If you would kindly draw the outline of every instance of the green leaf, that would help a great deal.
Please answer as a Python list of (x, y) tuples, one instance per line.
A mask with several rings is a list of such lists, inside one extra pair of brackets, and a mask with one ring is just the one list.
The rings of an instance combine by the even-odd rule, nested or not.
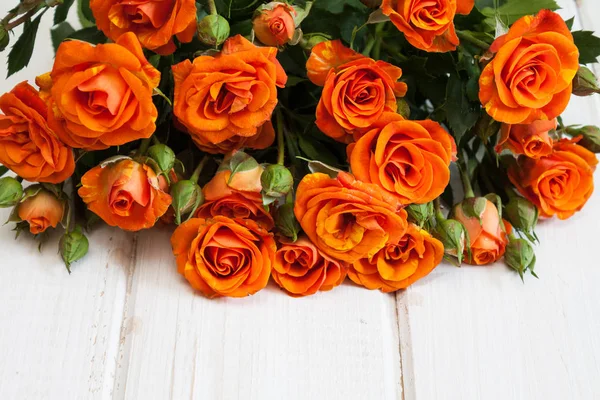
[(65, 21), (58, 24), (51, 28), (51, 36), (53, 45), (55, 52), (56, 52), (60, 44), (67, 38), (75, 32), (75, 30), (69, 23)]
[(470, 102), (466, 94), (466, 88), (465, 84), (457, 74), (452, 74), (449, 78), (446, 90), (446, 102), (444, 106), (446, 113), (446, 117), (453, 135), (459, 146), (462, 138), (468, 130), (474, 126), (478, 119), (481, 111), (479, 104)]
[(600, 55), (600, 38), (594, 35), (594, 32), (590, 31), (576, 31), (572, 33), (575, 43), (579, 50), (580, 56), (579, 60), (580, 64), (588, 64), (595, 63)]
[(94, 26), (95, 27), (90, 27), (82, 29), (78, 31), (73, 32), (72, 34), (68, 36), (68, 39), (72, 39), (84, 41), (93, 44), (105, 43), (107, 40), (106, 36)]
[[(555, 0), (509, 0), (496, 9), (489, 7), (484, 8), (480, 11), (487, 17), (494, 20), (496, 16), (508, 25), (512, 25), (515, 21), (524, 16), (537, 14), (542, 9), (556, 10), (560, 8)], [(492, 21), (494, 25), (496, 24)]]
[(309, 158), (311, 159), (320, 161), (326, 164), (333, 165), (337, 164), (337, 158), (326, 148), (324, 144), (306, 135), (298, 135), (298, 144), (303, 153)]
[[(257, 162), (254, 158), (247, 154), (241, 151), (237, 151), (229, 160), (229, 164), (225, 166), (232, 172), (229, 178), (230, 183), (236, 173), (240, 172), (249, 171), (256, 168), (259, 166)], [(222, 164), (226, 164), (225, 162)]]
[(574, 17), (570, 18), (571, 19), (565, 21), (566, 24), (569, 30), (572, 30), (574, 22), (575, 17)]
[(32, 21), (25, 23), (24, 30), (22, 34), (12, 47), (8, 57), (8, 70), (7, 77), (9, 77), (22, 69), (28, 65), (32, 55), (39, 24), (44, 13), (42, 12), (39, 16)]
[(66, 20), (69, 11), (74, 2), (74, 0), (64, 0), (62, 4), (58, 5), (55, 10), (54, 19), (54, 25), (57, 25), (61, 23)]
[(351, 7), (358, 10), (366, 12), (368, 10), (367, 7), (358, 0), (329, 0), (325, 1), (321, 0), (322, 1), (315, 2), (314, 7), (316, 8), (325, 10), (333, 14), (341, 14), (344, 10), (345, 6)]
[(89, 0), (78, 0), (78, 15), (81, 23), (84, 28), (92, 27), (95, 26), (95, 19), (89, 5)]

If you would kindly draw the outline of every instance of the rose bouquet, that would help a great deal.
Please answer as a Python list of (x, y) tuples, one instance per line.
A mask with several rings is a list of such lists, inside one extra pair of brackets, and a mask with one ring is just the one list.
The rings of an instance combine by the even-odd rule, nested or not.
[[(587, 31), (571, 31), (573, 20), (565, 21), (556, 12), (555, 0), (530, 0), (525, 8), (519, 0), (377, 0), (263, 2), (255, 0), (135, 0), (21, 0), (0, 23), (0, 44), (3, 51), (13, 39), (8, 33), (23, 24), (23, 34), (14, 42), (8, 58), (9, 76), (29, 64), (40, 21), (50, 9), (54, 11), (53, 43), (57, 54), (50, 72), (19, 84), (0, 98), (0, 206), (14, 208), (9, 221), (43, 241), (49, 229), (64, 228), (58, 247), (67, 267), (86, 255), (89, 245), (85, 233), (101, 222), (129, 231), (176, 225), (171, 241), (178, 272), (197, 290), (207, 297), (252, 295), (273, 281), (291, 296), (304, 296), (339, 286), (346, 278), (363, 287), (388, 292), (403, 289), (430, 273), (444, 258), (456, 264), (488, 265), (502, 259), (522, 277), (527, 270), (534, 275), (537, 217), (566, 219), (581, 210), (591, 195), (600, 142), (600, 130), (593, 126), (565, 126), (560, 118), (572, 95), (585, 96), (600, 92), (593, 72), (582, 64), (593, 63), (600, 54), (600, 39)], [(70, 7), (77, 7), (82, 29), (75, 29), (66, 19)]]

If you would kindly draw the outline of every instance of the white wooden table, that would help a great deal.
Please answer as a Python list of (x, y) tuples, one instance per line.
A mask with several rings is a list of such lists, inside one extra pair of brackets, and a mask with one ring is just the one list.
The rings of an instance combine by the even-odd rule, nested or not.
[[(40, 255), (34, 242), (24, 238), (13, 244), (14, 235), (9, 226), (0, 227), (0, 399), (293, 399), (469, 399), (600, 399), (600, 191), (596, 191), (584, 212), (564, 222), (544, 220), (537, 230), (543, 245), (537, 250), (539, 280), (528, 277), (525, 284), (505, 266), (455, 268), (446, 264), (407, 290), (391, 296), (347, 285), (306, 299), (291, 299), (272, 286), (252, 298), (208, 300), (194, 293), (177, 272), (169, 244), (170, 230), (129, 234), (105, 226), (92, 234), (90, 255), (68, 275), (55, 252), (56, 237)], [(600, 5), (597, 0), (562, 0), (563, 17), (576, 16), (576, 27), (600, 30)], [(2, 92), (49, 69), (53, 55), (50, 40), (41, 35), (31, 67), (0, 84)], [(565, 117), (567, 123), (600, 124), (600, 98), (574, 98)], [(1, 16), (16, 1), (2, 1)], [(0, 53), (1, 74), (5, 74), (5, 53)], [(39, 32), (47, 30), (52, 18), (45, 18)], [(1, 210), (0, 219), (7, 219), (9, 211)]]

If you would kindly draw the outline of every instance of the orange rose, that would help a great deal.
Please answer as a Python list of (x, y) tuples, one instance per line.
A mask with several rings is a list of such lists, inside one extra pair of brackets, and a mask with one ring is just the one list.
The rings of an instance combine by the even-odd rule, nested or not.
[(502, 124), (501, 133), (496, 150), (499, 154), (504, 149), (510, 150), (513, 154), (518, 155), (522, 154), (528, 157), (537, 159), (552, 153), (553, 142), (549, 135), (549, 131), (557, 129), (557, 119), (551, 120), (539, 120), (527, 125), (518, 125)]
[(267, 285), (270, 275), (276, 248), (275, 241), (269, 233), (253, 221), (238, 219), (234, 220), (223, 216), (218, 216), (213, 219), (194, 218), (184, 223), (177, 228), (171, 239), (174, 254), (177, 260), (178, 272), (186, 278), (193, 288), (210, 298), (223, 296), (232, 297), (245, 297), (256, 293)]
[(294, 19), (296, 12), (293, 7), (285, 3), (277, 2), (271, 2), (262, 6), (257, 12), (253, 20), (253, 26), (254, 32), (259, 41), (269, 46), (280, 46), (284, 45), (294, 38), (296, 27)]
[(211, 144), (218, 145), (229, 140), (236, 141), (235, 136), (247, 138), (256, 136), (260, 131), (263, 124), (271, 119), (271, 115), (277, 103), (277, 87), (284, 87), (288, 78), (276, 58), (278, 49), (271, 47), (257, 47), (238, 34), (224, 43), (222, 52), (216, 56), (200, 56), (191, 63), (188, 59), (172, 67), (175, 82), (174, 115), (200, 145)]
[(430, 52), (443, 52), (454, 51), (459, 44), (459, 40), (456, 34), (453, 21), (456, 14), (469, 15), (474, 5), (474, 0), (382, 0), (381, 9), (384, 14), (388, 16), (397, 29), (404, 33), (405, 37), (410, 44), (416, 48)]
[(88, 43), (76, 40), (63, 42), (59, 47), (51, 73), (39, 77), (36, 81), (42, 89), (42, 95), (49, 98), (49, 111), (48, 123), (63, 142), (72, 147), (90, 150), (98, 150), (120, 145), (139, 139), (150, 137), (154, 133), (157, 111), (152, 100), (153, 91), (159, 84), (160, 74), (145, 58), (138, 40), (132, 32), (122, 35), (115, 43), (94, 46)]
[(339, 172), (337, 178), (331, 178), (327, 175), (320, 173), (306, 175), (300, 183), (297, 192), (294, 212), (302, 228), (311, 241), (323, 252), (333, 258), (351, 263), (363, 258), (372, 257), (387, 244), (397, 242), (405, 234), (407, 227), (407, 214), (396, 197), (382, 190), (379, 186), (358, 181), (351, 175), (345, 172)]
[(519, 157), (516, 164), (509, 168), (509, 178), (521, 194), (538, 207), (541, 216), (550, 217), (556, 215), (560, 219), (566, 219), (570, 217), (576, 212), (581, 210), (591, 195), (594, 189), (593, 175), (598, 161), (594, 154), (581, 146), (577, 145), (576, 141), (562, 140), (555, 144), (553, 153), (537, 160), (524, 157)]
[(579, 68), (579, 52), (573, 41), (573, 37), (565, 23), (559, 15), (549, 10), (541, 10), (537, 16), (525, 16), (514, 23), (508, 33), (496, 39), (489, 50), (496, 55), (484, 69), (479, 80), (480, 87), (479, 98), (489, 115), (496, 120), (509, 124), (529, 124), (537, 120), (550, 120), (560, 115), (565, 109), (571, 96), (573, 79)]
[(256, 163), (250, 170), (236, 172), (231, 178), (232, 172), (228, 167), (227, 162), (232, 156), (228, 156), (223, 163), (220, 169), (213, 178), (204, 186), (203, 191), (205, 202), (197, 211), (196, 217), (207, 219), (221, 215), (231, 218), (253, 219), (268, 230), (273, 228), (274, 222), (272, 217), (263, 205), (261, 178), (264, 168)]
[(238, 149), (247, 148), (258, 150), (266, 149), (272, 145), (275, 139), (275, 132), (271, 121), (268, 121), (258, 128), (256, 136), (245, 137), (237, 135), (219, 143), (214, 144), (200, 136), (192, 136), (193, 141), (200, 150), (212, 154), (225, 154)]
[(177, 36), (178, 41), (186, 43), (191, 42), (196, 32), (196, 5), (194, 0), (165, 0), (159, 1), (147, 0), (124, 1), (120, 0), (90, 0), (90, 7), (96, 20), (97, 27), (109, 38), (115, 41), (122, 35), (128, 32), (132, 32), (137, 36), (143, 47), (154, 51), (162, 55), (169, 55), (177, 49), (172, 37)]
[(401, 69), (385, 62), (365, 57), (344, 46), (340, 40), (321, 42), (313, 48), (307, 64), (308, 76), (313, 83), (324, 87), (323, 92), (316, 111), (316, 124), (322, 132), (340, 142), (348, 143), (352, 142), (352, 134), (359, 130), (363, 130), (370, 127), (381, 117), (384, 112), (395, 112), (397, 108), (396, 97), (401, 97), (405, 95), (407, 90), (406, 84), (398, 81), (402, 75)]
[(35, 235), (45, 232), (49, 227), (56, 228), (63, 218), (65, 207), (65, 203), (57, 198), (55, 195), (45, 190), (38, 186), (30, 187), (26, 190), (26, 197), (28, 192), (31, 197), (27, 197), (16, 208), (17, 215), (20, 219), (27, 222), (31, 233)]
[[(467, 251), (465, 251), (465, 261), (470, 264), (475, 265), (485, 265), (493, 263), (498, 260), (504, 255), (508, 241), (508, 236), (507, 232), (511, 229), (509, 224), (501, 220), (498, 210), (492, 202), (484, 198), (478, 198), (479, 201), (485, 200), (483, 210), (479, 217), (466, 215), (461, 204), (457, 205), (454, 210), (454, 219), (462, 223), (469, 237), (470, 258)], [(475, 198), (464, 200), (467, 202), (474, 202)]]
[(386, 293), (404, 289), (430, 273), (442, 260), (444, 253), (444, 248), (441, 242), (433, 237), (426, 231), (419, 228), (409, 223), (407, 233), (396, 243), (389, 243), (373, 256), (359, 260), (351, 265), (348, 274), (352, 281), (371, 290), (378, 289)]
[(48, 125), (47, 120), (48, 110), (46, 105), (39, 95), (38, 91), (26, 82), (21, 82), (11, 92), (0, 96), (0, 110), (5, 114), (0, 116), (0, 162), (18, 175), (27, 180), (36, 182), (61, 183), (72, 175), (75, 167), (73, 151), (62, 143)]
[(307, 237), (300, 237), (295, 243), (284, 242), (276, 253), (273, 267), (272, 276), (276, 283), (290, 295), (296, 297), (306, 296), (314, 294), (318, 291), (328, 291), (341, 284), (346, 277), (348, 264), (335, 260), (322, 253)]
[(376, 184), (389, 192), (396, 194), (404, 204), (425, 203), (433, 200), (443, 193), (450, 180), (449, 164), (456, 153), (456, 145), (453, 138), (437, 123), (431, 120), (419, 121), (404, 120), (399, 114), (387, 113), (374, 124), (373, 129), (364, 134), (357, 142), (349, 145), (347, 149), (352, 171), (356, 178), (362, 181)]
[(171, 196), (159, 189), (159, 181), (154, 171), (147, 165), (138, 163), (130, 159), (124, 159), (98, 166), (88, 171), (81, 179), (81, 187), (77, 193), (87, 205), (88, 209), (96, 214), (110, 226), (115, 226), (128, 231), (137, 231), (153, 227), (158, 219), (165, 214), (171, 203)]

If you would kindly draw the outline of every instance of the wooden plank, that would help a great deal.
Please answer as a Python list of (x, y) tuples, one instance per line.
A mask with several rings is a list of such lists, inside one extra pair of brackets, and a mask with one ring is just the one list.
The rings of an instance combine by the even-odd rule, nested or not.
[[(600, 193), (596, 192), (583, 212), (566, 221), (550, 220), (541, 222), (538, 231), (542, 244), (537, 249), (539, 281), (529, 276), (523, 285), (517, 274), (500, 265), (485, 267), (454, 267), (444, 264), (428, 277), (397, 296), (398, 308), (401, 312), (400, 323), (401, 349), (406, 399), (523, 399), (600, 399), (600, 323), (597, 317), (600, 313), (600, 300), (596, 283), (600, 277), (597, 258), (597, 235), (600, 218)], [(600, 124), (600, 99), (595, 98), (574, 98), (564, 116), (566, 124)], [(573, 1), (560, 1), (562, 16), (569, 18), (577, 13)], [(598, 23), (585, 28), (600, 30)], [(595, 177), (600, 183), (600, 170)], [(594, 0), (582, 2), (594, 5)]]
[(119, 367), (114, 393), (117, 398), (156, 398), (267, 399), (276, 398), (297, 399), (316, 398), (337, 399), (360, 398), (395, 399), (401, 396), (401, 378), (396, 313), (393, 296), (372, 292), (346, 284), (330, 292), (303, 299), (292, 299), (272, 286), (250, 298), (208, 300), (194, 293), (185, 280), (177, 274), (169, 243), (170, 231), (142, 233), (138, 243), (138, 262), (136, 266), (119, 360)]
[[(53, 236), (40, 254), (33, 239), (24, 235), (15, 243), (11, 225), (0, 226), (0, 354), (0, 399), (91, 399), (108, 398), (112, 389), (116, 367), (116, 359), (128, 279), (131, 275), (133, 236), (111, 228), (102, 228), (90, 236), (91, 252), (84, 261), (74, 265), (73, 274), (69, 276), (56, 251), (58, 235)], [(53, 13), (48, 13), (41, 22), (33, 60), (28, 68), (0, 83), (0, 92), (10, 91), (16, 83), (27, 80), (33, 83), (35, 76), (50, 70), (54, 56), (49, 34)], [(0, 76), (5, 77), (7, 51), (0, 53)], [(16, 1), (5, 1), (0, 4), (0, 15), (4, 16)], [(0, 210), (0, 224), (8, 219), (9, 210)], [(74, 11), (69, 20), (78, 20)], [(11, 36), (13, 44), (17, 36)]]

